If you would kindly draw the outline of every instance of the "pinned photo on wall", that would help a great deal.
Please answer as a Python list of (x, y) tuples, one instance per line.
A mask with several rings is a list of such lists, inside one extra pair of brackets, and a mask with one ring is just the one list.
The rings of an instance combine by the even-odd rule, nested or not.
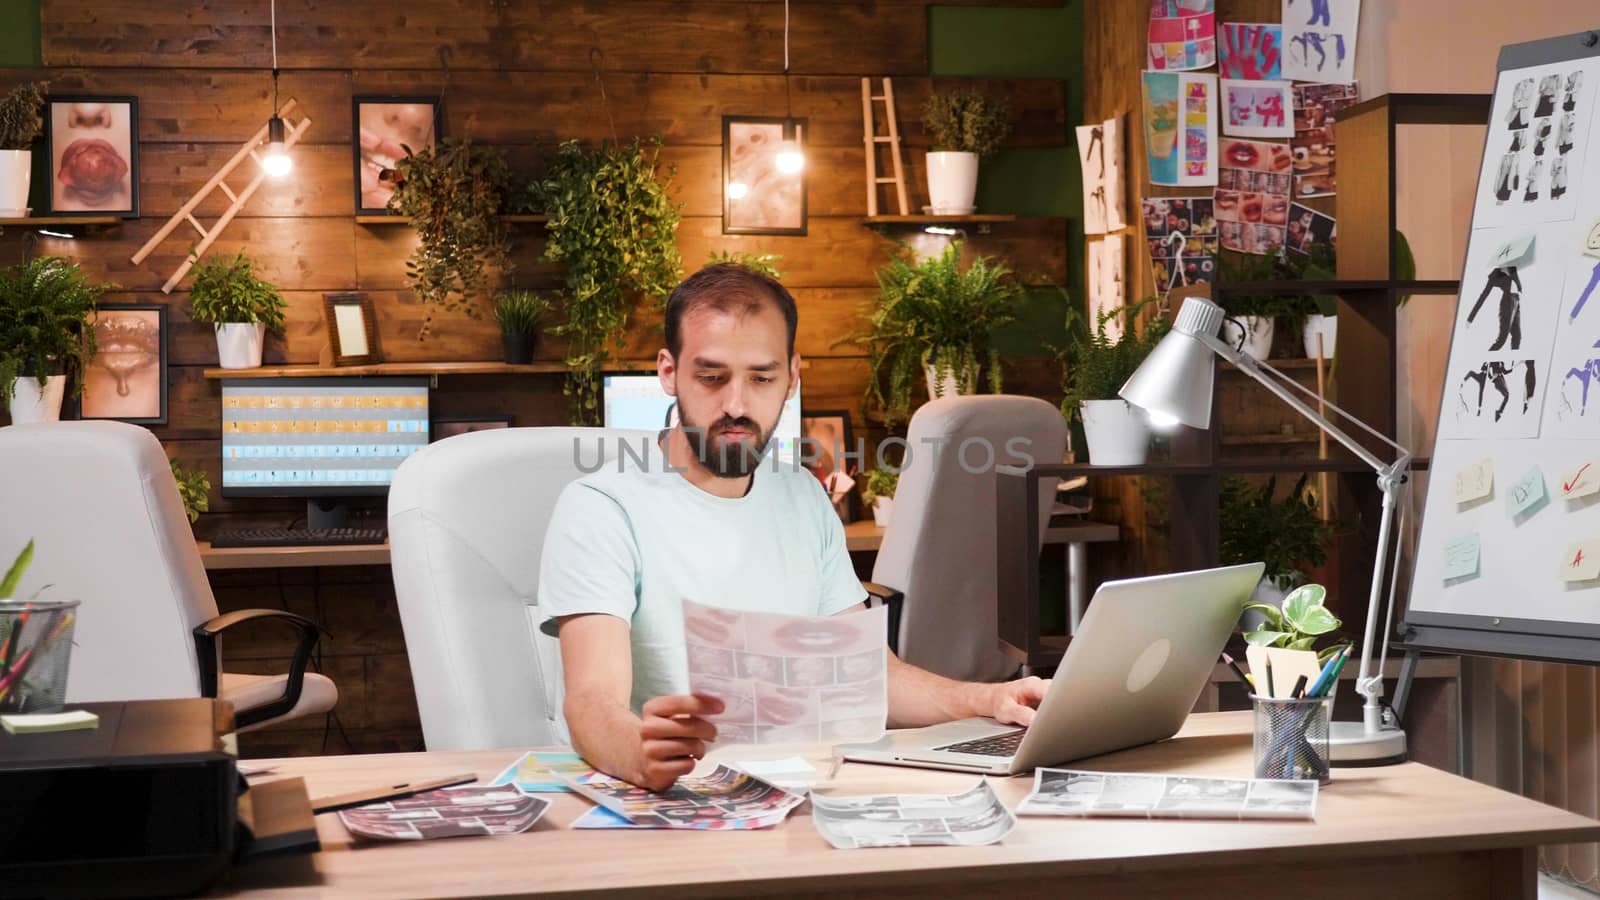
[(1225, 114), (1222, 129), (1225, 135), (1241, 137), (1288, 138), (1295, 134), (1291, 114), (1293, 102), (1290, 83), (1285, 81), (1246, 81), (1223, 78), (1221, 82), (1222, 103)]
[(1219, 73), (1223, 79), (1274, 81), (1282, 79), (1282, 28), (1280, 24), (1254, 23), (1220, 23), (1217, 29)]
[(1075, 127), (1083, 185), (1084, 211), (1083, 227), (1086, 234), (1101, 234), (1122, 229), (1127, 223), (1123, 208), (1123, 191), (1121, 183), (1121, 117), (1117, 116), (1097, 124)]
[[(1564, 262), (1565, 274), (1550, 372), (1552, 395), (1547, 405), (1543, 433), (1556, 437), (1600, 439), (1600, 246), (1590, 250), (1590, 240), (1600, 241), (1600, 222), (1586, 234), (1580, 252), (1572, 255)], [(1536, 257), (1544, 247), (1536, 247), (1532, 252)]]
[(1206, 69), (1216, 62), (1214, 0), (1152, 0), (1148, 34), (1149, 69), (1156, 71), (1174, 71)]
[(1218, 188), (1214, 196), (1222, 249), (1260, 255), (1275, 253), (1285, 244), (1289, 219), (1292, 163), (1291, 149), (1286, 145), (1248, 140), (1230, 139), (1223, 143), (1218, 176)]
[(1594, 82), (1600, 75), (1600, 59), (1591, 58), (1501, 72), (1496, 86), (1485, 149), (1485, 162), (1480, 177), (1473, 220), (1474, 229), (1572, 220), (1577, 211), (1577, 196), (1586, 158), (1593, 105)]
[[(1565, 266), (1553, 252), (1541, 252), (1542, 243), (1533, 230), (1512, 232), (1481, 232), (1468, 251), (1459, 301), (1454, 346), (1474, 354), (1503, 354), (1514, 359), (1532, 353), (1538, 360), (1541, 371), (1547, 367), (1556, 338), (1556, 329), (1566, 276)], [(1553, 228), (1547, 236), (1553, 243), (1556, 239)]]
[(1290, 80), (1349, 85), (1355, 81), (1354, 68), (1360, 9), (1360, 0), (1282, 0), (1282, 23), (1284, 48), (1283, 77)]
[[(1120, 309), (1125, 306), (1124, 280), (1125, 276), (1125, 241), (1121, 234), (1113, 234), (1089, 243), (1089, 267), (1088, 274), (1090, 323), (1099, 323), (1101, 315), (1107, 311)], [(1106, 334), (1112, 342), (1120, 341), (1125, 326), (1120, 318), (1112, 318), (1106, 322)]]
[(1217, 184), (1217, 120), (1218, 88), (1216, 76), (1211, 74), (1144, 72), (1143, 77), (1143, 103), (1145, 140), (1151, 183), (1174, 186), (1207, 186)]
[(1146, 236), (1153, 267), (1155, 293), (1165, 298), (1170, 290), (1200, 283), (1214, 284), (1219, 245), (1213, 198), (1146, 198), (1141, 204)]
[(1447, 402), (1439, 427), (1439, 438), (1444, 439), (1489, 438), (1536, 438), (1539, 432), (1543, 389), (1542, 368), (1537, 360), (1530, 358), (1473, 360), (1446, 373)]
[(1337, 232), (1335, 218), (1298, 203), (1292, 203), (1286, 237), (1286, 249), (1297, 254), (1307, 255), (1314, 244), (1325, 244), (1336, 245)]
[(1336, 131), (1334, 125), (1340, 111), (1358, 102), (1358, 85), (1293, 84), (1292, 91), (1294, 118), (1294, 132), (1291, 146), (1294, 158), (1294, 196), (1301, 198), (1331, 196), (1336, 193)]

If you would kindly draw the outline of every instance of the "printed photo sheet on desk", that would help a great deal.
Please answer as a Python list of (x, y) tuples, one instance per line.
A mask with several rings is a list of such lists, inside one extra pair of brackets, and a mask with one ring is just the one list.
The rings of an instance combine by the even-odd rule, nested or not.
[(1600, 250), (1600, 177), (1590, 171), (1600, 160), (1591, 150), (1597, 138), (1594, 96), (1600, 85), (1600, 59), (1591, 58), (1502, 72), (1497, 82), (1447, 368), (1410, 604), (1418, 611), (1600, 624)]

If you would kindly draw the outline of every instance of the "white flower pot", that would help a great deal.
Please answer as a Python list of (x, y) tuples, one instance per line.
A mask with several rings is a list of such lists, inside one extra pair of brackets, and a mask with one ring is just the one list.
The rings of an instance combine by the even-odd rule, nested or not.
[(892, 510), (893, 499), (889, 497), (878, 496), (873, 499), (872, 510), (874, 523), (881, 528), (887, 528), (889, 524)]
[(1334, 356), (1337, 327), (1337, 316), (1312, 315), (1307, 318), (1303, 333), (1307, 358), (1314, 359), (1318, 357), (1318, 337), (1321, 336), (1322, 358), (1331, 360)]
[(965, 215), (974, 211), (975, 195), (978, 170), (978, 154), (969, 152), (941, 151), (926, 153), (926, 163), (930, 202), (933, 213), (937, 215)]
[(64, 375), (48, 376), (42, 388), (37, 379), (32, 377), (18, 377), (14, 383), (14, 393), (9, 405), (9, 409), (13, 424), (26, 424), (59, 421), (66, 380)]
[(959, 370), (952, 369), (946, 372), (943, 378), (938, 378), (936, 367), (928, 364), (925, 368), (925, 376), (929, 398), (934, 399), (952, 396), (970, 395), (976, 392), (978, 369), (976, 365), (969, 366)]
[(27, 216), (31, 174), (31, 150), (0, 150), (0, 218), (18, 218)]
[(1223, 336), (1232, 346), (1241, 346), (1240, 333), (1241, 322), (1245, 329), (1241, 348), (1244, 353), (1259, 361), (1266, 361), (1270, 355), (1276, 322), (1272, 317), (1241, 316), (1225, 319), (1223, 325)]
[(1142, 465), (1146, 460), (1151, 432), (1147, 421), (1143, 414), (1126, 401), (1116, 399), (1083, 401), (1081, 407), (1090, 464), (1102, 466)]
[(238, 369), (255, 368), (261, 366), (263, 353), (265, 326), (259, 323), (222, 323), (214, 325), (217, 342), (220, 367), (226, 369)]

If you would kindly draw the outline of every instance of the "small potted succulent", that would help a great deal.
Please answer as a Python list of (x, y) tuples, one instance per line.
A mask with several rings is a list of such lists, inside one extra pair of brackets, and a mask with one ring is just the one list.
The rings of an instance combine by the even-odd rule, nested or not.
[(548, 299), (532, 290), (514, 289), (502, 293), (496, 298), (495, 317), (500, 328), (505, 363), (511, 364), (527, 364), (532, 362), (536, 335), (540, 324), (551, 305)]
[(89, 321), (101, 294), (113, 286), (91, 284), (77, 265), (57, 257), (44, 257), (0, 270), (0, 398), (8, 402), (13, 424), (59, 420), (62, 401), (70, 384), (74, 397), (82, 391), (82, 372), (95, 352), (94, 330)]
[(191, 318), (196, 322), (213, 324), (215, 330), (220, 367), (227, 369), (255, 368), (261, 366), (266, 329), (282, 334), (286, 304), (276, 287), (254, 275), (252, 260), (241, 250), (234, 257), (208, 258), (195, 266), (195, 276), (190, 288)]
[(937, 215), (965, 215), (974, 212), (979, 159), (992, 156), (1010, 133), (1009, 106), (1004, 100), (992, 99), (972, 89), (932, 94), (926, 102), (923, 111), (923, 125), (932, 140), (933, 150), (925, 155), (931, 212)]
[(871, 507), (875, 524), (881, 528), (887, 528), (891, 518), (893, 498), (897, 487), (899, 472), (883, 468), (875, 468), (866, 473), (863, 480), (862, 499)]
[[(1146, 461), (1151, 432), (1145, 413), (1120, 397), (1119, 391), (1170, 329), (1171, 322), (1163, 314), (1139, 324), (1139, 311), (1158, 298), (1150, 297), (1130, 307), (1106, 310), (1099, 315), (1092, 332), (1075, 312), (1069, 318), (1070, 346), (1062, 356), (1064, 378), (1061, 411), (1070, 420), (1082, 420), (1091, 465), (1141, 465)], [(1115, 341), (1109, 336), (1107, 326), (1114, 318), (1125, 316), (1125, 333)]]
[(0, 218), (18, 218), (27, 216), (32, 164), (31, 147), (43, 130), (42, 110), (47, 82), (20, 83), (0, 100)]

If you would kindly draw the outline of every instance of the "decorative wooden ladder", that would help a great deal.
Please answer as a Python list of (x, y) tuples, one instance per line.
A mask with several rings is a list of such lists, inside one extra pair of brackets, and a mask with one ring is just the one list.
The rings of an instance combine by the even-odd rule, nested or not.
[[(263, 159), (258, 151), (269, 130), (264, 124), (158, 231), (130, 259), (138, 266), (163, 242), (182, 221), (186, 220), (199, 232), (200, 240), (161, 289), (165, 293), (170, 293), (244, 206), (259, 186), (266, 175)], [(200, 224), (192, 213), (213, 191), (220, 189), (232, 202), (209, 229)], [(236, 194), (224, 181), (247, 157), (255, 159), (259, 167), (253, 179)], [(310, 117), (302, 117), (300, 121), (287, 128), (284, 140), (285, 148), (294, 146), (311, 123)], [(278, 116), (286, 119), (298, 102), (290, 97), (278, 111)]]
[[(881, 185), (891, 184), (895, 186), (900, 216), (910, 215), (903, 171), (901, 144), (897, 126), (893, 92), (890, 78), (882, 77), (882, 94), (872, 94), (871, 78), (863, 77), (861, 83), (864, 124), (864, 135), (868, 216), (878, 216), (878, 192)], [(888, 144), (891, 151), (893, 177), (878, 177), (877, 150), (879, 144)], [(878, 136), (874, 119), (873, 104), (880, 101), (885, 103), (887, 134)]]

